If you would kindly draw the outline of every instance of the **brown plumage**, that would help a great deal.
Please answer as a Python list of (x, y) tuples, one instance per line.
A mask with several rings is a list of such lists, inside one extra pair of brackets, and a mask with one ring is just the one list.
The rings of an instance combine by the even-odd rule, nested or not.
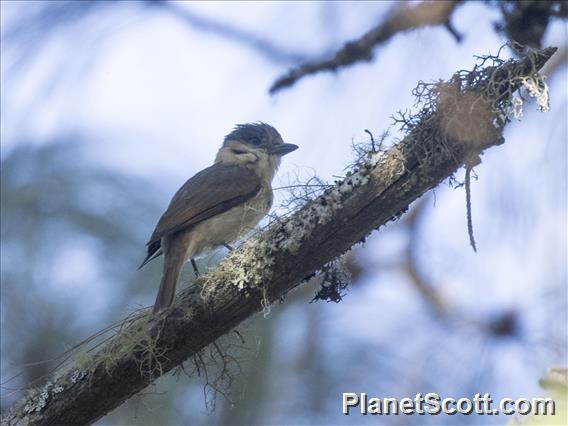
[[(165, 236), (183, 230), (188, 230), (192, 226), (202, 221), (226, 211), (243, 203), (257, 194), (261, 187), (261, 180), (252, 170), (236, 165), (226, 165), (222, 163), (215, 163), (192, 177), (178, 190), (172, 199), (166, 211), (161, 217), (150, 239), (147, 243), (147, 255), (138, 269), (142, 268), (145, 264), (162, 254), (161, 247), (161, 239)], [(205, 184), (211, 181), (214, 185)]]
[(213, 165), (198, 173), (187, 181), (175, 194), (166, 211), (160, 219), (147, 245), (147, 255), (140, 267), (164, 253), (164, 268), (159, 290), (154, 307), (154, 313), (167, 308), (173, 303), (177, 281), (181, 270), (185, 262), (218, 246), (232, 242), (251, 229), (268, 213), (272, 203), (272, 192), (271, 183), (282, 156), (297, 149), (296, 145), (284, 143), (280, 135), (273, 127), (263, 123), (238, 125), (233, 132), (227, 135)]

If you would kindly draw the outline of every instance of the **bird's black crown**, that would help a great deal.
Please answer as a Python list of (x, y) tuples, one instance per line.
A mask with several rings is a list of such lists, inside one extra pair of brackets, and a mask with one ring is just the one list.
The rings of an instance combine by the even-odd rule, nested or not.
[(283, 144), (283, 139), (277, 130), (272, 126), (262, 122), (257, 123), (239, 124), (235, 126), (232, 132), (227, 135), (224, 139), (224, 144), (231, 140), (237, 140), (249, 144), (264, 146)]

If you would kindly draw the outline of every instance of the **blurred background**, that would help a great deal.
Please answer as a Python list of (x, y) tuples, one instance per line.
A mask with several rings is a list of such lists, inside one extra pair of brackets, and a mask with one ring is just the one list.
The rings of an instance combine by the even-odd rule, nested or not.
[[(235, 124), (262, 120), (278, 128), (285, 140), (301, 147), (284, 160), (273, 186), (282, 187), (313, 174), (331, 181), (353, 161), (351, 144), (368, 141), (367, 128), (377, 135), (390, 129), (389, 144), (399, 135), (391, 116), (414, 105), (411, 89), (420, 81), (447, 79), (457, 70), (472, 68), (475, 55), (496, 53), (513, 33), (507, 26), (515, 2), (465, 2), (452, 15), (453, 28), (463, 37), (459, 42), (443, 25), (400, 34), (375, 50), (374, 59), (331, 73), (315, 74), (272, 96), (267, 91), (276, 78), (303, 61), (324, 57), (383, 21), (397, 2), (129, 2), (1, 1), (1, 382), (23, 371), (2, 390), (1, 408), (4, 412), (23, 393), (19, 388), (50, 371), (55, 362), (21, 368), (24, 364), (55, 357), (71, 345), (154, 300), (160, 276), (161, 259), (137, 272), (150, 232), (175, 191), (191, 175), (211, 164), (224, 136)], [(317, 281), (294, 291), (265, 318), (261, 314), (238, 328), (246, 344), (237, 350), (241, 368), (231, 386), (205, 387), (202, 376), (167, 375), (97, 423), (101, 425), (160, 424), (504, 424), (511, 418), (463, 416), (371, 417), (341, 414), (341, 392), (362, 392), (381, 397), (401, 397), (430, 392), (457, 398), (487, 392), (495, 399), (547, 395), (537, 382), (549, 366), (567, 366), (567, 251), (566, 247), (567, 109), (566, 21), (554, 16), (544, 22), (531, 44), (561, 48), (547, 72), (551, 95), (551, 112), (541, 114), (534, 103), (526, 103), (524, 118), (507, 126), (504, 145), (487, 151), (472, 183), (473, 220), (479, 253), (474, 253), (468, 243), (464, 190), (445, 183), (415, 203), (406, 215), (375, 233), (350, 253), (346, 262), (354, 278), (342, 303), (309, 303), (318, 288)], [(207, 267), (223, 255), (223, 250), (199, 262)], [(532, 29), (530, 19), (521, 22), (517, 35)], [(285, 199), (287, 189), (280, 189), (276, 200)], [(191, 268), (187, 268), (184, 282), (191, 279)]]

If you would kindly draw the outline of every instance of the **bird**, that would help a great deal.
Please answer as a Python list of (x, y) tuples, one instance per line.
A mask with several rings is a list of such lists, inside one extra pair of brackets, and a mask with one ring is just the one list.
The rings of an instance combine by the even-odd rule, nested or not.
[(272, 182), (283, 156), (299, 148), (295, 144), (285, 143), (277, 130), (269, 124), (259, 122), (236, 125), (224, 139), (213, 164), (191, 177), (175, 194), (166, 210), (160, 218), (147, 244), (147, 255), (138, 269), (163, 254), (164, 258), (163, 272), (153, 311), (158, 313), (170, 307), (174, 303), (176, 286), (183, 265), (190, 258), (196, 274), (198, 273), (194, 258), (223, 245), (230, 248), (229, 244), (256, 226), (271, 208), (273, 199)]

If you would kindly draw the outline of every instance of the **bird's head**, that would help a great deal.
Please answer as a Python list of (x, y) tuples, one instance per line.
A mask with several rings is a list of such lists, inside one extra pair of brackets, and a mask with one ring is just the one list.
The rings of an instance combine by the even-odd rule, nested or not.
[(225, 138), (222, 146), (217, 155), (216, 162), (222, 162), (228, 164), (236, 164), (250, 168), (257, 172), (261, 177), (265, 177), (271, 180), (280, 163), (281, 157), (299, 148), (295, 144), (284, 143), (282, 138), (278, 131), (273, 127), (265, 123), (259, 122), (260, 123), (244, 124), (237, 125)]

